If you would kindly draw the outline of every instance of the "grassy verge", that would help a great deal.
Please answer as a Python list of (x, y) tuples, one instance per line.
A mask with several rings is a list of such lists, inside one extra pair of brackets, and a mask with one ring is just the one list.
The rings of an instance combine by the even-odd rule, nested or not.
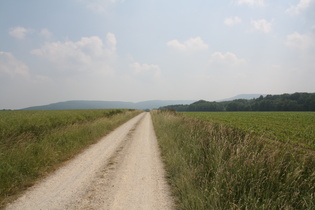
[(162, 155), (174, 194), (177, 199), (177, 209), (315, 209), (315, 161), (314, 152), (305, 151), (301, 153), (283, 144), (273, 144), (240, 130), (227, 127), (218, 124), (206, 122), (186, 117), (180, 114), (169, 112), (155, 112), (151, 113), (158, 140), (162, 151)]
[(69, 159), (77, 154), (89, 145), (94, 143), (102, 137), (123, 123), (140, 113), (140, 111), (116, 110), (69, 110), (67, 111), (48, 111), (16, 112), (3, 112), (0, 127), (1, 134), (0, 145), (0, 207), (2, 206), (22, 191), (33, 184), (37, 180), (58, 167), (63, 162)]

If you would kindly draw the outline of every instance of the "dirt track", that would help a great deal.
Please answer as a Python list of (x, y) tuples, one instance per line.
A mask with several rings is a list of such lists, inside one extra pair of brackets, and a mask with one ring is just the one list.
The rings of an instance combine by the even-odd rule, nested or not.
[(150, 113), (143, 113), (124, 124), (92, 146), (74, 159), (41, 182), (30, 189), (21, 197), (16, 201), (8, 206), (7, 209), (173, 209), (173, 202), (168, 187), (164, 177), (164, 172), (154, 131)]

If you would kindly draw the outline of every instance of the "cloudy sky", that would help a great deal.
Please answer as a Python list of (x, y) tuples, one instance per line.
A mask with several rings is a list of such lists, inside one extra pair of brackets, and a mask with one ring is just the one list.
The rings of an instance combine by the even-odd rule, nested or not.
[(15, 109), (69, 100), (102, 100), (137, 101), (161, 99), (217, 100), (244, 93), (275, 94), (302, 92), (315, 92), (315, 0), (288, 0), (284, 1), (262, 0), (227, 0), (223, 1), (205, 0), (37, 0), (21, 1), (17, 0), (0, 0), (0, 109), (7, 108)]

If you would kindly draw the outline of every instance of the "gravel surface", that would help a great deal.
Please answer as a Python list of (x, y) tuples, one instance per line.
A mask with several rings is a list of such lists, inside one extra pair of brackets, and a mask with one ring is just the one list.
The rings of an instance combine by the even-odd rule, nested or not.
[(121, 126), (95, 144), (90, 147), (71, 161), (38, 184), (29, 189), (24, 195), (11, 204), (5, 209), (116, 209), (173, 209), (174, 205), (166, 180), (157, 142), (153, 127), (150, 113), (142, 113)]

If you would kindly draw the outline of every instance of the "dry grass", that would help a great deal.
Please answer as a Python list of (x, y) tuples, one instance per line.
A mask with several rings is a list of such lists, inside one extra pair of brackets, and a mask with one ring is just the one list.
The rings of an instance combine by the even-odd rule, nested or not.
[(182, 209), (315, 209), (315, 160), (314, 153), (306, 151), (301, 152), (293, 149), (289, 146), (282, 144), (273, 144), (239, 130), (212, 123), (208, 123), (198, 120), (189, 118), (177, 113), (165, 111), (152, 112), (154, 125), (159, 142), (173, 192), (177, 199), (177, 208)]
[(33, 111), (29, 112), (25, 111), (11, 112), (0, 113), (4, 116), (0, 125), (0, 146), (0, 207), (9, 201), (28, 187), (33, 185), (35, 181), (39, 179), (58, 167), (65, 161), (71, 158), (80, 152), (89, 145), (94, 143), (102, 137), (129, 119), (140, 113), (140, 111), (116, 110), (66, 110), (62, 111)]

